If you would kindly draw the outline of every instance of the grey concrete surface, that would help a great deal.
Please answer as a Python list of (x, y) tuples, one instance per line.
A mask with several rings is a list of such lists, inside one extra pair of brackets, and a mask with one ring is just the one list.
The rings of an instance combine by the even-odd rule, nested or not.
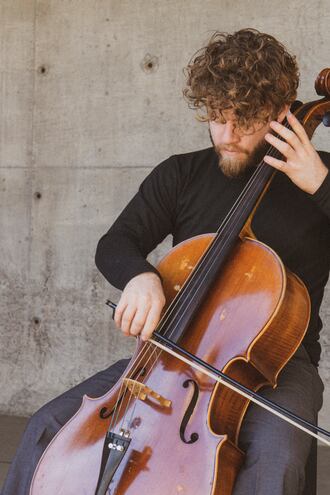
[[(27, 420), (25, 417), (5, 416), (0, 416), (0, 491), (4, 481), (4, 480), (18, 444), (25, 427)], [(329, 462), (330, 464), (330, 449), (326, 447), (319, 447), (318, 452), (317, 495), (328, 495), (330, 491)]]
[[(181, 71), (193, 53), (206, 42), (214, 30), (232, 31), (245, 27), (254, 27), (274, 35), (296, 54), (301, 68), (300, 100), (314, 99), (313, 81), (320, 70), (329, 65), (330, 7), (328, 0), (293, 1), (215, 0), (99, 0), (93, 3), (86, 0), (1, 0), (0, 5), (0, 206), (0, 297), (1, 327), (0, 374), (3, 385), (0, 392), (0, 413), (28, 415), (49, 399), (120, 357), (130, 354), (135, 344), (121, 337), (115, 330), (104, 302), (110, 295), (115, 301), (119, 295), (98, 273), (93, 260), (96, 244), (152, 167), (169, 155), (209, 146), (206, 125), (197, 122), (181, 96), (184, 78)], [(319, 423), (330, 428), (330, 294), (328, 289), (322, 312), (325, 325), (322, 338), (323, 350), (321, 372), (327, 388)], [(317, 147), (329, 150), (329, 131), (320, 128), (315, 139)], [(150, 256), (154, 262), (169, 245), (168, 241)]]

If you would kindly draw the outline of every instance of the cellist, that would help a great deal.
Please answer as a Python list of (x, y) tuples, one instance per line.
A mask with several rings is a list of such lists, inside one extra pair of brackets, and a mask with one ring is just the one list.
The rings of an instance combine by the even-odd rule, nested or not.
[[(215, 231), (241, 191), (270, 144), (282, 152), (282, 161), (266, 155), (264, 161), (282, 172), (276, 175), (254, 218), (252, 226), (257, 238), (274, 249), (287, 267), (299, 276), (307, 286), (312, 302), (311, 321), (304, 341), (280, 375), (277, 389), (263, 389), (262, 394), (314, 423), (322, 402), (323, 385), (316, 368), (320, 357), (319, 333), (322, 327), (319, 310), (329, 273), (330, 261), (330, 153), (316, 152), (302, 126), (288, 110), (296, 97), (299, 78), (296, 60), (274, 37), (251, 29), (243, 29), (233, 34), (215, 33), (207, 45), (198, 52), (187, 67), (187, 86), (183, 93), (191, 105), (203, 113), (199, 118), (207, 122), (212, 146), (206, 149), (170, 157), (155, 168), (141, 185), (138, 192), (99, 243), (96, 254), (97, 266), (110, 283), (123, 290), (115, 315), (115, 322), (124, 334), (148, 339), (157, 325), (165, 301), (160, 274), (145, 258), (169, 233), (173, 235), (173, 245), (196, 235)], [(299, 495), (304, 487), (305, 466), (311, 443), (310, 437), (255, 405), (250, 405), (241, 429), (240, 445), (247, 455), (235, 485), (233, 495)], [(122, 361), (87, 380), (46, 405), (32, 417), (10, 470), (2, 495), (27, 495), (35, 467), (44, 449), (59, 429), (78, 410), (83, 395), (98, 396), (106, 392), (123, 371), (127, 361)], [(286, 116), (292, 130), (288, 130), (281, 124)], [(282, 141), (271, 134), (272, 129), (281, 136)]]

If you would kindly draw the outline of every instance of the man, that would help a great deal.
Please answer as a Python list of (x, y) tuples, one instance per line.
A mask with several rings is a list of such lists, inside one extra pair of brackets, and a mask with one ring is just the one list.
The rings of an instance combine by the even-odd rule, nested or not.
[[(330, 266), (330, 154), (316, 152), (299, 122), (288, 110), (295, 99), (298, 82), (298, 70), (295, 60), (275, 38), (248, 28), (230, 35), (218, 33), (213, 36), (207, 46), (198, 53), (187, 69), (187, 87), (183, 93), (193, 106), (204, 112), (198, 118), (208, 122), (212, 147), (205, 150), (170, 157), (153, 170), (140, 187), (139, 191), (99, 243), (96, 255), (97, 266), (112, 284), (123, 290), (115, 315), (116, 325), (127, 335), (139, 335), (144, 341), (150, 337), (158, 322), (165, 302), (161, 279), (157, 271), (146, 259), (149, 252), (171, 232), (174, 245), (197, 234), (215, 232), (252, 174), (255, 166), (271, 144), (283, 154), (282, 161), (266, 155), (265, 162), (284, 173), (277, 174), (255, 215), (252, 227), (257, 237), (275, 250), (288, 268), (301, 277), (309, 291), (312, 303), (311, 321), (304, 342), (280, 375), (277, 389), (264, 389), (264, 395), (314, 423), (322, 403), (323, 386), (316, 369), (320, 354), (318, 339), (321, 323), (318, 314)], [(305, 466), (311, 443), (310, 437), (255, 405), (250, 405), (241, 429), (240, 445), (246, 453), (246, 459), (235, 484), (234, 495), (299, 495), (303, 491)], [(36, 464), (46, 446), (60, 428), (79, 408), (82, 395), (98, 396), (106, 392), (123, 371), (126, 361), (120, 363), (94, 376), (45, 406), (32, 417), (1, 495), (22, 495), (27, 493)], [(286, 116), (293, 130), (288, 130), (281, 123)], [(282, 137), (283, 141), (271, 134), (272, 129)]]

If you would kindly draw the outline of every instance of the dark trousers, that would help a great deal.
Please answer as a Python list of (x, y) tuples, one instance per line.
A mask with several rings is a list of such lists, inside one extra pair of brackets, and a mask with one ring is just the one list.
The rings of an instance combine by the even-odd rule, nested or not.
[[(240, 436), (240, 446), (246, 453), (246, 458), (235, 485), (233, 495), (300, 495), (303, 491), (305, 480), (305, 467), (311, 444), (311, 437), (259, 407), (251, 404), (242, 425)], [(124, 371), (128, 361), (123, 359), (109, 368), (100, 372), (48, 403), (33, 415), (27, 427), (10, 469), (1, 495), (28, 495), (32, 477), (41, 454), (57, 432), (73, 415), (81, 405), (82, 396), (86, 394), (91, 397), (99, 397), (105, 393)], [(304, 348), (301, 346), (280, 375), (277, 389), (265, 389), (262, 394), (291, 410), (306, 419), (315, 422), (322, 403), (323, 385), (315, 367), (311, 363)]]

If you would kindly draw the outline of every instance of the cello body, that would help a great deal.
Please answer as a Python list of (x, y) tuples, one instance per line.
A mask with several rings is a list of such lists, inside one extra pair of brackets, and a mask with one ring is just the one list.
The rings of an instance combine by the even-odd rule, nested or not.
[[(230, 495), (245, 454), (238, 447), (239, 432), (249, 401), (168, 354), (160, 351), (146, 343), (139, 343), (136, 352), (123, 375), (141, 379), (141, 390), (137, 390), (120, 381), (104, 396), (96, 399), (84, 398), (81, 408), (56, 436), (45, 451), (35, 472), (29, 495), (95, 495), (105, 443), (104, 439), (111, 421), (113, 430), (130, 431), (131, 442), (112, 478), (106, 495), (139, 495), (145, 493), (156, 495)], [(285, 267), (274, 251), (255, 239), (245, 237), (238, 240), (220, 275), (216, 280), (180, 343), (184, 348), (255, 391), (266, 385), (275, 387), (278, 375), (300, 344), (308, 324), (310, 313), (309, 296), (303, 283)], [(214, 238), (215, 234), (205, 234), (183, 242), (172, 249), (157, 267), (162, 276), (167, 305), (173, 300)]]

